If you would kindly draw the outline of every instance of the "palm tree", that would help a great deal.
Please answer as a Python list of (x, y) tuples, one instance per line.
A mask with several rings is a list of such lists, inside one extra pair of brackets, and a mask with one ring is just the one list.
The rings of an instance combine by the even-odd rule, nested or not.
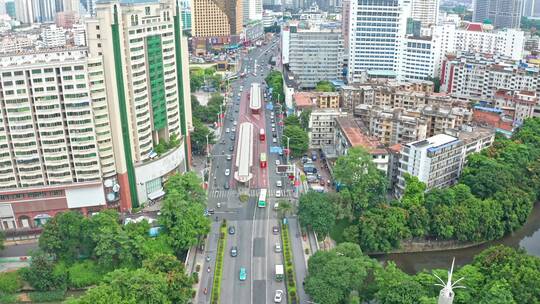
[(285, 217), (288, 213), (290, 213), (294, 211), (294, 207), (291, 203), (291, 202), (285, 200), (282, 200), (278, 201), (278, 207), (277, 209), (279, 214), (281, 218)]

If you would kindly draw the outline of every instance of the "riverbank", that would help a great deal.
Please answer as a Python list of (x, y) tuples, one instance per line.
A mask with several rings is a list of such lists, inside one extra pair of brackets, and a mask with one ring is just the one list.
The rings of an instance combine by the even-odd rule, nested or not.
[(443, 241), (433, 240), (406, 240), (400, 242), (400, 248), (385, 253), (383, 252), (368, 252), (367, 254), (371, 256), (376, 256), (388, 254), (412, 253), (425, 252), (430, 252), (445, 251), (463, 249), (479, 246), (489, 241), (477, 242), (462, 242), (455, 240), (447, 240)]

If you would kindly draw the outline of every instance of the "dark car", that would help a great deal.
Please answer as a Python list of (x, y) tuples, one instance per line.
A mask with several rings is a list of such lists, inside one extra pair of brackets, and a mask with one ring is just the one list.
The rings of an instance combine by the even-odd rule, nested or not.
[(274, 235), (275, 235), (279, 234), (279, 230), (280, 231), (278, 226), (273, 226), (272, 231)]
[(226, 190), (230, 189), (229, 183), (227, 182), (225, 182), (224, 185), (224, 189)]
[(234, 146), (230, 146), (229, 149), (229, 151), (232, 151), (230, 152), (234, 151)]
[(208, 209), (208, 213), (212, 215), (216, 212), (215, 211), (214, 209)]
[(232, 134), (230, 137), (230, 138), (233, 142), (235, 139), (235, 134)]
[(235, 234), (235, 227), (233, 226), (229, 226), (228, 231), (229, 234), (231, 235)]

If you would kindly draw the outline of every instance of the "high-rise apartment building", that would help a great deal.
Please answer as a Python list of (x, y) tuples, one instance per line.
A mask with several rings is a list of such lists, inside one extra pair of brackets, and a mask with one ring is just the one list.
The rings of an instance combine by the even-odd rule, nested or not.
[(41, 224), (57, 212), (69, 209), (78, 209), (86, 213), (105, 205), (104, 187), (102, 182), (103, 170), (108, 170), (114, 175), (115, 169), (102, 165), (111, 162), (111, 157), (99, 145), (99, 141), (112, 135), (106, 131), (109, 125), (108, 116), (104, 129), (97, 130), (93, 110), (95, 106), (89, 83), (89, 64), (86, 49), (72, 49), (64, 51), (27, 53), (15, 56), (13, 54), (0, 56), (0, 91), (0, 106), (3, 110), (0, 119), (0, 208), (3, 229), (29, 227)]
[(523, 11), (522, 15), (526, 17), (540, 17), (540, 1), (538, 0), (524, 0), (523, 7)]
[(291, 22), (288, 26), (284, 27), (282, 37), (282, 52), (287, 53), (282, 56), (283, 60), (283, 64), (288, 64), (288, 68), (293, 74), (300, 88), (314, 88), (319, 81), (324, 80), (336, 80), (342, 78), (343, 60), (343, 38), (340, 29), (328, 29), (321, 25), (309, 24), (300, 24), (297, 22)]
[(240, 35), (243, 28), (243, 13), (242, 4), (243, 0), (233, 0), (229, 1), (223, 0), (192, 0), (191, 6), (192, 4), (193, 37), (205, 37), (209, 38), (218, 37), (225, 37), (233, 35)]
[(31, 0), (16, 0), (14, 1), (15, 5), (15, 15), (16, 13), (15, 19), (20, 22), (24, 24), (32, 24), (34, 20), (34, 16), (33, 11), (32, 4)]
[[(133, 206), (145, 202), (163, 194), (162, 187), (168, 175), (174, 172), (186, 170), (189, 166), (190, 149), (188, 130), (192, 127), (189, 93), (189, 77), (187, 57), (187, 40), (182, 36), (180, 7), (172, 1), (129, 4), (113, 1), (108, 2), (98, 2), (96, 9), (96, 19), (87, 23), (90, 57), (103, 56), (103, 67), (105, 74), (109, 113), (114, 113), (115, 117), (111, 121), (111, 127), (121, 196), (130, 198)], [(158, 155), (156, 147), (168, 142), (179, 143), (165, 153)]]
[(251, 20), (258, 20), (256, 21), (262, 20), (263, 9), (262, 0), (243, 0), (243, 23), (246, 24)]
[(55, 17), (56, 11), (56, 5), (55, 0), (33, 0), (32, 3), (33, 7), (34, 21), (40, 23), (53, 21)]
[(45, 29), (43, 29), (42, 34), (42, 38), (43, 42), (47, 48), (62, 47), (66, 45), (66, 31), (62, 28), (56, 27), (56, 25), (51, 25), (51, 26)]
[(523, 6), (523, 0), (473, 0), (473, 22), (483, 22), (488, 20), (497, 28), (520, 28), (520, 22)]
[(349, 44), (349, 73), (348, 78), (350, 82), (357, 82), (361, 80), (362, 74), (366, 72), (387, 74), (390, 73), (395, 73), (398, 66), (400, 50), (402, 47), (402, 41), (405, 37), (406, 33), (407, 19), (410, 15), (410, 0), (359, 0), (355, 1), (351, 1), (348, 21), (350, 25)]
[(187, 41), (181, 34), (180, 10), (172, 2), (125, 4), (112, 1), (98, 3), (96, 19), (87, 20), (89, 47), (76, 48), (67, 46), (0, 55), (0, 168), (0, 229), (31, 227), (42, 224), (58, 212), (74, 209), (86, 214), (96, 211), (105, 206), (118, 208), (124, 211), (164, 196), (163, 184), (170, 174), (185, 171), (189, 165), (189, 132), (192, 128), (187, 50)]
[(438, 19), (439, 14), (439, 10), (440, 0), (412, 0), (411, 12), (411, 16), (415, 21), (420, 21), (422, 26), (427, 26), (436, 24)]

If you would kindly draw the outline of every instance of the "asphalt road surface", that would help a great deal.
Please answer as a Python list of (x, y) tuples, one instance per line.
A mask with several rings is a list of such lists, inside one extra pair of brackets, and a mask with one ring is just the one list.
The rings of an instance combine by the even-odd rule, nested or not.
[[(223, 132), (211, 152), (212, 166), (210, 171), (208, 208), (215, 209), (214, 220), (204, 254), (210, 256), (210, 262), (205, 262), (203, 269), (211, 268), (211, 272), (203, 271), (197, 303), (209, 303), (212, 287), (212, 282), (219, 226), (222, 219), (227, 219), (227, 226), (235, 226), (235, 234), (227, 234), (227, 243), (221, 287), (221, 303), (226, 304), (251, 303), (274, 303), (274, 294), (277, 289), (285, 290), (284, 283), (274, 280), (275, 265), (283, 263), (282, 253), (275, 253), (275, 244), (281, 242), (279, 234), (272, 234), (272, 228), (278, 225), (278, 215), (273, 208), (274, 204), (279, 199), (275, 197), (276, 190), (284, 190), (285, 198), (293, 196), (288, 187), (288, 181), (276, 174), (276, 159), (284, 160), (277, 154), (270, 154), (270, 146), (279, 145), (279, 141), (272, 143), (272, 131), (270, 111), (266, 110), (266, 102), (262, 102), (262, 108), (260, 114), (252, 114), (249, 109), (248, 93), (252, 82), (264, 83), (264, 79), (271, 70), (268, 63), (271, 57), (276, 55), (276, 38), (273, 42), (255, 49), (248, 54), (242, 57), (242, 70), (247, 76), (231, 83), (231, 93), (227, 101)], [(254, 124), (254, 134), (253, 165), (251, 169), (253, 177), (249, 184), (249, 201), (245, 203), (239, 201), (238, 185), (234, 179), (234, 167), (238, 138), (231, 140), (231, 132), (225, 133), (226, 129), (237, 128), (245, 120)], [(260, 188), (268, 188), (267, 208), (256, 208)], [(259, 154), (266, 151), (268, 168), (259, 168)], [(266, 129), (267, 141), (261, 142), (258, 136), (260, 127)], [(241, 266), (247, 270), (247, 280), (239, 281), (239, 273)], [(281, 130), (277, 125), (279, 118), (275, 115), (276, 138), (279, 139)], [(237, 247), (239, 254), (235, 257), (231, 256), (230, 251), (233, 246)], [(282, 187), (276, 187), (277, 179), (282, 180)], [(225, 175), (226, 168), (230, 171), (230, 175)], [(202, 292), (206, 287), (208, 291), (207, 295)], [(231, 160), (227, 160), (227, 155), (231, 155)], [(217, 208), (218, 201), (222, 207)], [(285, 297), (281, 303), (286, 303)], [(267, 87), (263, 85), (263, 90)]]

